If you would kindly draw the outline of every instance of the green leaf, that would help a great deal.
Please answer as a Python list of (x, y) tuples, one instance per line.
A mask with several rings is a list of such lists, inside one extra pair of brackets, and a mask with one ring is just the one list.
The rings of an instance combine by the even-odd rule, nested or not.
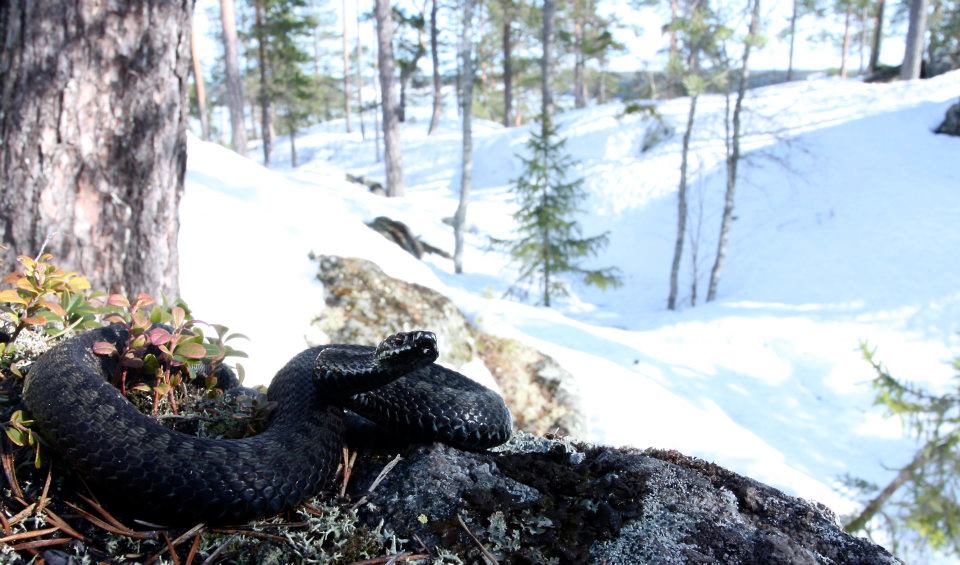
[(149, 393), (152, 389), (149, 384), (143, 383), (139, 383), (130, 389), (136, 391)]
[(27, 445), (27, 441), (25, 432), (13, 427), (6, 427), (5, 432), (10, 441), (19, 447), (23, 447)]

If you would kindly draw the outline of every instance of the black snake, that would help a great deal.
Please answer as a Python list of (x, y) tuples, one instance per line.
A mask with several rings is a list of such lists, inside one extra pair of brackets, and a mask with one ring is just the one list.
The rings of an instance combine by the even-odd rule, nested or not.
[(165, 428), (156, 420), (137, 411), (108, 381), (118, 360), (93, 354), (93, 343), (106, 340), (121, 349), (129, 337), (126, 328), (116, 325), (82, 333), (43, 354), (29, 371), (22, 396), (43, 438), (95, 492), (138, 518), (160, 524), (236, 523), (286, 510), (317, 494), (331, 479), (339, 461), (345, 408), (413, 441), (440, 441), (462, 449), (481, 450), (505, 442), (511, 433), (511, 418), (499, 395), (455, 372), (437, 365), (437, 340), (432, 332), (408, 332), (389, 337), (377, 347), (350, 345), (313, 347), (293, 357), (274, 378), (266, 395), (276, 405), (262, 434), (236, 440), (199, 438)]

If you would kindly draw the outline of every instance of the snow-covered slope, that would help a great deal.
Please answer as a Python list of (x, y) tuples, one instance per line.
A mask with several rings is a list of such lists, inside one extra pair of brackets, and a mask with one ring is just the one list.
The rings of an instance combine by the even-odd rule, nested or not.
[[(454, 114), (436, 136), (426, 136), (426, 121), (408, 123), (403, 131), (406, 198), (378, 198), (343, 180), (344, 170), (382, 178), (382, 165), (375, 163), (373, 141), (342, 133), (342, 122), (318, 125), (297, 141), (302, 166), (290, 171), (285, 142), (278, 143), (273, 171), (215, 145), (190, 140), (187, 189), (181, 209), (181, 288), (198, 315), (250, 335), (248, 371), (251, 382), (263, 382), (312, 336), (309, 320), (323, 311), (323, 298), (308, 251), (373, 259), (388, 273), (447, 293), (485, 329), (527, 341), (553, 356), (579, 379), (590, 421), (590, 439), (609, 443), (675, 448), (710, 460), (845, 512), (854, 507), (838, 488), (837, 476), (847, 473), (881, 483), (910, 456), (911, 442), (871, 404), (870, 371), (859, 355), (859, 342), (868, 342), (894, 373), (939, 386), (952, 376), (947, 361), (958, 352), (960, 321), (960, 140), (931, 134), (951, 100), (960, 95), (960, 71), (926, 81), (880, 85), (834, 80), (799, 82), (751, 91), (747, 103), (748, 161), (743, 165), (729, 255), (717, 302), (689, 308), (692, 263), (688, 249), (683, 270), (682, 311), (664, 310), (675, 229), (679, 135), (642, 154), (640, 148), (649, 120), (611, 104), (559, 115), (559, 122), (591, 195), (581, 221), (587, 234), (610, 230), (610, 246), (595, 264), (622, 269), (625, 286), (607, 293), (574, 285), (574, 298), (552, 311), (497, 298), (511, 283), (508, 259), (485, 249), (488, 236), (508, 236), (512, 227), (510, 187), (528, 131), (481, 122), (475, 126), (475, 175), (464, 275), (454, 275), (447, 260), (417, 261), (362, 225), (379, 214), (404, 221), (433, 245), (452, 248), (452, 230), (441, 221), (456, 208), (460, 131)], [(721, 126), (722, 98), (702, 99), (692, 167), (691, 225), (700, 227), (697, 269), (702, 297), (716, 242), (723, 186)], [(687, 99), (658, 103), (663, 119), (679, 130), (686, 118)]]

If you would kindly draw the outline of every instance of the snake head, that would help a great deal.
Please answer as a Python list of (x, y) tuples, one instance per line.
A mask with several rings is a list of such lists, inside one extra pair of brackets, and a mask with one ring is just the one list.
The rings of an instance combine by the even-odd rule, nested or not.
[(433, 363), (439, 356), (436, 333), (428, 331), (413, 331), (393, 334), (382, 341), (376, 349), (376, 357), (381, 365), (399, 370), (412, 370)]

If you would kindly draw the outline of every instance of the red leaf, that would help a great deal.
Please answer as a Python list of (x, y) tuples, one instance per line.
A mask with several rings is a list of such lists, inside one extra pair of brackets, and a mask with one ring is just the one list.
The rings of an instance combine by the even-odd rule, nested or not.
[(58, 303), (51, 301), (43, 301), (41, 304), (55, 314), (61, 317), (61, 318), (66, 317), (67, 313)]
[(118, 352), (114, 344), (107, 342), (102, 341), (94, 342), (92, 349), (95, 354), (100, 355), (110, 356), (117, 355)]
[(111, 305), (124, 308), (128, 308), (130, 305), (129, 301), (123, 296), (119, 294), (111, 294), (107, 299), (107, 303)]
[(154, 345), (159, 346), (168, 343), (172, 339), (172, 335), (168, 331), (161, 327), (155, 327), (146, 332), (146, 334), (150, 342)]
[(28, 325), (42, 325), (47, 323), (46, 317), (41, 316), (35, 316), (31, 317), (22, 318), (21, 322)]
[(115, 313), (113, 313), (104, 317), (104, 321), (111, 323), (126, 324), (126, 320), (120, 315)]

